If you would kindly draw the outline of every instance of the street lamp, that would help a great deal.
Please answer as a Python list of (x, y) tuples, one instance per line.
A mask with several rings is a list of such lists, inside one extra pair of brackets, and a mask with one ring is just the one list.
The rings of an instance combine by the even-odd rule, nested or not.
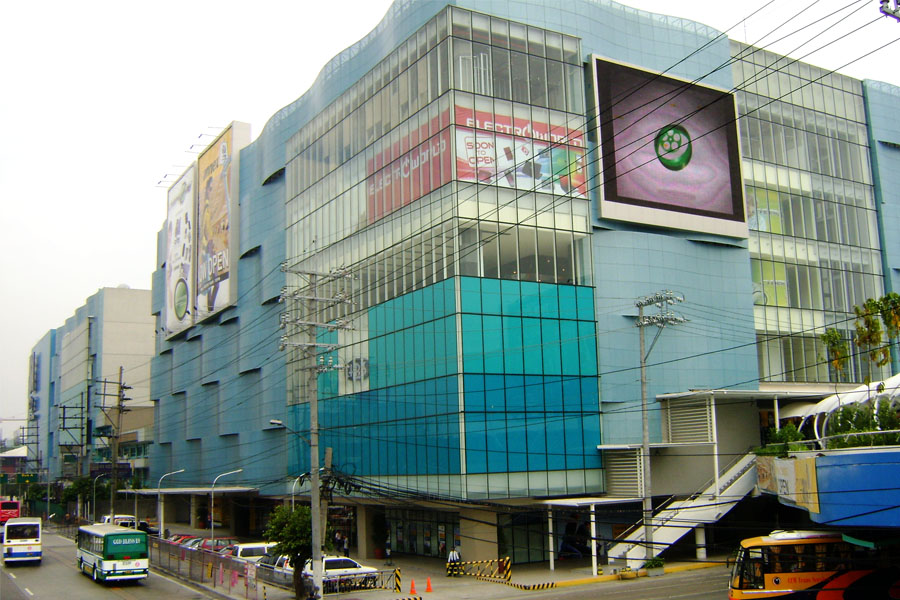
[(291, 502), (292, 512), (295, 510), (294, 505), (295, 490), (300, 480), (300, 479), (299, 475), (294, 481), (292, 484), (291, 493)]
[(217, 475), (213, 482), (210, 493), (210, 501), (209, 512), (211, 532), (211, 550), (215, 551), (214, 519), (213, 501), (214, 495), (214, 488), (219, 478), (225, 476), (242, 472), (242, 468)]
[(157, 490), (157, 511), (159, 523), (158, 531), (160, 538), (163, 538), (165, 529), (164, 528), (164, 510), (161, 501), (161, 483), (163, 479), (168, 476), (181, 473), (185, 471), (183, 468), (178, 470), (164, 474), (159, 478)]
[(94, 477), (92, 487), (93, 491), (92, 498), (92, 506), (93, 520), (96, 524), (97, 521), (96, 518), (96, 484), (98, 479), (108, 474), (102, 473)]
[(282, 420), (272, 419), (270, 424), (283, 428), (307, 442), (310, 446), (310, 475), (311, 533), (313, 580), (314, 585), (319, 591), (323, 590), (322, 551), (322, 533), (320, 491), (318, 444), (318, 430), (316, 426), (311, 429), (309, 439), (300, 433), (285, 425)]

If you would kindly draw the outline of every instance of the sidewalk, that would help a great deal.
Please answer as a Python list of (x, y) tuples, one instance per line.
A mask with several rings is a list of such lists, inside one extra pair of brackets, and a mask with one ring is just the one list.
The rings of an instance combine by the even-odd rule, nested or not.
[[(382, 559), (368, 559), (359, 561), (369, 566), (385, 570), (400, 569), (401, 579), (401, 591), (381, 590), (368, 590), (326, 595), (325, 599), (344, 600), (393, 600), (419, 598), (426, 600), (464, 600), (471, 599), (484, 600), (510, 596), (510, 587), (523, 590), (595, 584), (619, 580), (619, 576), (615, 574), (592, 576), (590, 559), (558, 561), (551, 572), (548, 562), (513, 566), (510, 583), (479, 580), (472, 576), (446, 577), (446, 563), (441, 559), (416, 556), (395, 556), (389, 563)], [(233, 593), (228, 593), (228, 588), (219, 588), (191, 583), (196, 587), (226, 600), (248, 599), (255, 600), (292, 600), (294, 596), (292, 591), (259, 582), (257, 590), (247, 590), (241, 586), (233, 588)], [(690, 561), (666, 563), (666, 573), (713, 567), (724, 568), (726, 556), (711, 558), (708, 562)], [(612, 569), (607, 565), (603, 567), (606, 573), (612, 573)], [(430, 582), (431, 592), (426, 591)], [(352, 552), (350, 557), (357, 559)]]

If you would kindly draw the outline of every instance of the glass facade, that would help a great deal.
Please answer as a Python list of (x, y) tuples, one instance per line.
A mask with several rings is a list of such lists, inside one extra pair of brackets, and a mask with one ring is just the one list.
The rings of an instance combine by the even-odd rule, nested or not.
[(754, 309), (759, 355), (760, 380), (771, 382), (812, 382), (877, 380), (887, 375), (853, 351), (851, 368), (841, 375), (833, 371), (825, 359), (827, 351), (818, 337), (826, 328), (837, 328), (851, 341), (854, 321), (853, 307), (884, 294), (882, 263), (872, 180), (861, 81), (732, 41), (734, 79), (743, 83), (738, 95), (742, 149), (754, 294)]
[[(579, 39), (448, 6), (288, 140), (287, 191), (288, 318), (289, 403), (302, 404), (310, 392), (310, 373), (315, 371), (320, 410), (328, 427), (322, 434), (346, 468), (363, 475), (401, 481), (414, 476), (420, 489), (470, 497), (504, 497), (600, 491), (597, 365), (585, 156), (584, 88)], [(317, 358), (303, 348), (311, 327), (317, 327)], [(341, 267), (349, 277), (326, 276)], [(328, 363), (342, 369), (320, 373)]]

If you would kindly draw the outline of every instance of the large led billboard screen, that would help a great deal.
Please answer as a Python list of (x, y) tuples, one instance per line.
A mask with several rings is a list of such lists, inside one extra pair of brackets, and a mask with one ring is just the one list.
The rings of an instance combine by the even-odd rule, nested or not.
[(165, 326), (167, 335), (172, 335), (192, 326), (194, 283), (194, 260), (195, 244), (194, 240), (196, 175), (196, 167), (192, 164), (168, 191), (167, 200), (167, 247), (165, 273)]
[(645, 224), (741, 237), (747, 236), (741, 178), (735, 100), (730, 92), (593, 57), (601, 162), (600, 218), (631, 221)]

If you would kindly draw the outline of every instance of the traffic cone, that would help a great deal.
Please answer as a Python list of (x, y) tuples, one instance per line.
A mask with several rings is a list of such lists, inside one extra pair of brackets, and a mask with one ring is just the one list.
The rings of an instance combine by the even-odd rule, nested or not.
[(426, 583), (426, 588), (424, 592), (429, 593), (433, 592), (430, 577), (428, 577)]
[(412, 595), (416, 595), (417, 593), (415, 587), (415, 583), (414, 579), (411, 579), (411, 583), (410, 594)]

